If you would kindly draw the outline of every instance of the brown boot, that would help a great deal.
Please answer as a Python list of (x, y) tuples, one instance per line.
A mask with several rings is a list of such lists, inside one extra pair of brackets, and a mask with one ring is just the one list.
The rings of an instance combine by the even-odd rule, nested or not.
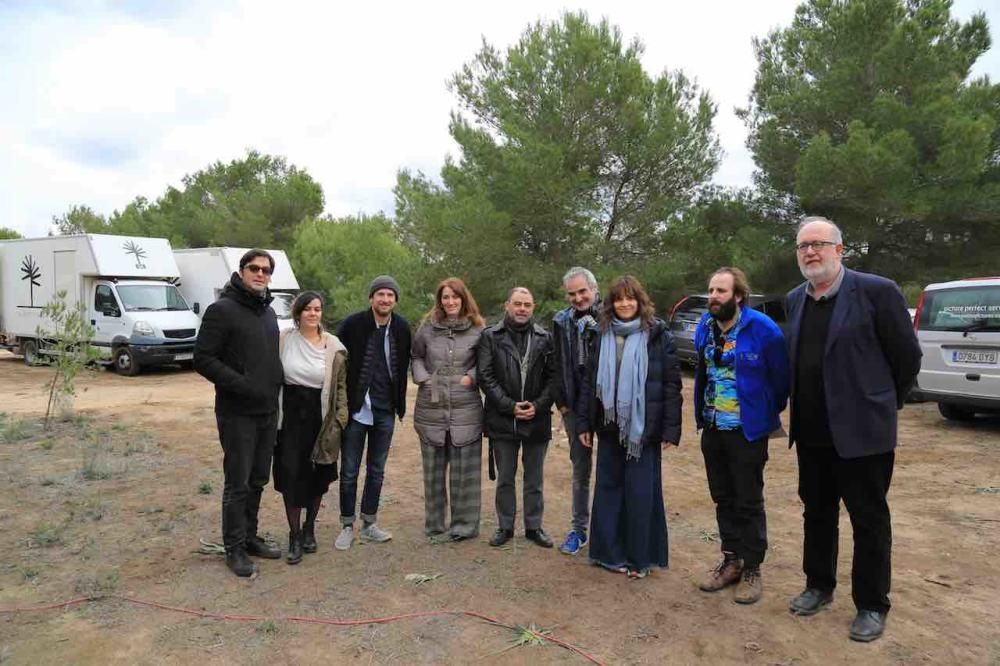
[(760, 600), (762, 593), (762, 581), (759, 567), (743, 569), (741, 578), (736, 588), (734, 595), (734, 602), (742, 604), (753, 604)]
[(723, 589), (740, 581), (742, 572), (742, 560), (738, 559), (733, 553), (724, 553), (724, 558), (708, 575), (699, 585), (699, 589), (708, 592), (714, 592)]

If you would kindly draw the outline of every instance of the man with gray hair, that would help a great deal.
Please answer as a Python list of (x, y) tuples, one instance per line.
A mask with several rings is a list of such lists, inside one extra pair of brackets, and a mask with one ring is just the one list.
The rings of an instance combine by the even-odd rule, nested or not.
[(588, 357), (595, 339), (599, 334), (597, 321), (600, 303), (597, 281), (590, 270), (577, 266), (568, 270), (562, 280), (569, 306), (554, 315), (552, 332), (554, 356), (553, 400), (562, 417), (564, 429), (569, 441), (569, 451), (572, 468), (572, 513), (571, 528), (559, 550), (567, 555), (575, 555), (586, 544), (590, 513), (590, 485), (592, 470), (592, 449), (581, 445), (574, 419), (578, 391), (582, 383)]
[(799, 470), (799, 495), (804, 507), (803, 569), (806, 576), (806, 589), (790, 602), (790, 612), (802, 616), (813, 615), (832, 601), (836, 584), (839, 508), (843, 499), (853, 527), (852, 595), (858, 613), (848, 634), (853, 641), (869, 642), (882, 636), (890, 607), (891, 523), (887, 495), (892, 477), (897, 436), (897, 414), (920, 368), (921, 351), (899, 286), (885, 278), (848, 269), (842, 265), (844, 246), (840, 228), (824, 217), (806, 217), (799, 226), (796, 245), (798, 263), (806, 282), (788, 293), (788, 334), (791, 388), (790, 445), (795, 444)]
[(542, 530), (544, 460), (551, 434), (552, 378), (551, 356), (552, 346), (550, 333), (533, 321), (534, 301), (531, 292), (524, 287), (515, 287), (511, 291), (505, 306), (505, 319), (483, 331), (477, 349), (477, 378), (485, 396), (485, 428), (497, 469), (496, 504), (498, 527), (489, 542), (494, 547), (502, 546), (513, 537), (516, 508), (515, 484), (518, 453), (520, 449), (523, 465), (523, 516), (526, 538), (541, 547), (552, 548), (553, 540)]

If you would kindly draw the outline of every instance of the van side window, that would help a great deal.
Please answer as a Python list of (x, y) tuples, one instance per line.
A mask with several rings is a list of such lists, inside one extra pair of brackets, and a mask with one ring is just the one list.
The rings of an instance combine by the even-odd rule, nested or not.
[(95, 293), (95, 311), (100, 312), (108, 316), (120, 317), (120, 311), (111, 288), (106, 285), (97, 285)]

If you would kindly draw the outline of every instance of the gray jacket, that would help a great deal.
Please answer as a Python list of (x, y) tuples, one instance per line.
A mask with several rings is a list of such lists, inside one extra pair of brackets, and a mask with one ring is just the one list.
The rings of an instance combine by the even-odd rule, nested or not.
[[(418, 435), (423, 443), (439, 447), (445, 444), (446, 434), (450, 432), (453, 445), (462, 446), (481, 439), (483, 432), (483, 405), (476, 383), (476, 348), (482, 328), (466, 320), (450, 327), (445, 323), (428, 320), (422, 324), (413, 341), (411, 364), (413, 380), (419, 386), (414, 414), (414, 425)], [(471, 385), (461, 385), (461, 378), (467, 375), (473, 379)]]

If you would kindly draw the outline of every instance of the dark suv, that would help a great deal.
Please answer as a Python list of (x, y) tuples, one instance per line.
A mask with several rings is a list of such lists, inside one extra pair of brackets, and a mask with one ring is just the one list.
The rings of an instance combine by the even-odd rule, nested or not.
[[(670, 315), (669, 326), (675, 341), (678, 359), (693, 366), (697, 364), (697, 355), (694, 344), (694, 337), (698, 323), (708, 308), (708, 296), (703, 294), (685, 296), (673, 308)], [(786, 331), (786, 319), (783, 295), (767, 295), (755, 294), (750, 296), (750, 303), (753, 308), (767, 315), (781, 328), (783, 333)]]

